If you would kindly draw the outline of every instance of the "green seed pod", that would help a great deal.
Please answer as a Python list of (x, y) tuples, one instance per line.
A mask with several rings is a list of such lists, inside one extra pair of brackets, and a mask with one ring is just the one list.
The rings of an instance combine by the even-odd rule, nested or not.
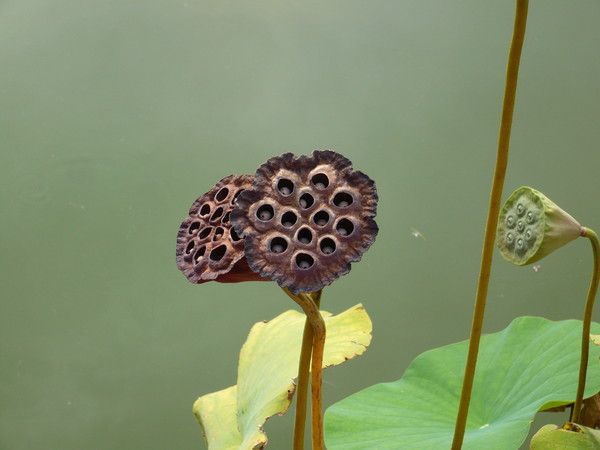
[(549, 424), (542, 427), (533, 437), (530, 444), (530, 450), (594, 450), (599, 448), (600, 442), (600, 432), (596, 430), (571, 423), (567, 423), (561, 427)]
[(530, 187), (524, 186), (514, 191), (506, 201), (499, 215), (497, 234), (497, 244), (503, 257), (510, 262), (519, 265), (531, 264), (539, 260), (578, 237), (582, 235), (582, 226), (570, 215), (559, 207), (542, 193)]

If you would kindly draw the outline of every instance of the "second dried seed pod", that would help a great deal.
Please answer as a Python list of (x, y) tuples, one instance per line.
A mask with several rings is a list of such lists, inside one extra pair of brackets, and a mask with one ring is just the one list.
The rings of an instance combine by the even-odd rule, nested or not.
[(289, 288), (294, 293), (319, 290), (350, 270), (350, 263), (358, 261), (375, 239), (378, 229), (374, 220), (378, 199), (375, 184), (367, 175), (352, 169), (351, 161), (334, 151), (316, 151), (310, 156), (295, 156), (289, 153), (270, 159), (257, 170), (252, 189), (241, 194), (231, 217), (232, 223), (237, 232), (244, 236), (246, 256), (251, 269), (263, 276), (273, 279), (281, 286)]
[(192, 205), (186, 218), (181, 224), (177, 237), (176, 256), (177, 265), (190, 282), (198, 284), (213, 280), (223, 282), (258, 281), (263, 279), (254, 272), (250, 270), (244, 257), (244, 243), (242, 239), (231, 226), (230, 216), (239, 195), (246, 189), (251, 188), (253, 179), (252, 175), (231, 175), (222, 179), (210, 190), (195, 201)]

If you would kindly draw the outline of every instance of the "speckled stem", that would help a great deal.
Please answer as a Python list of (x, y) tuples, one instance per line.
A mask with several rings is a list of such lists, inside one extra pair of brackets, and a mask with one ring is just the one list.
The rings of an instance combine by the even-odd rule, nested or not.
[(588, 291), (587, 298), (584, 310), (582, 337), (581, 356), (579, 374), (579, 379), (575, 402), (571, 415), (571, 422), (578, 423), (582, 407), (583, 397), (585, 388), (588, 362), (589, 356), (590, 332), (593, 308), (600, 278), (600, 244), (597, 234), (589, 228), (583, 227), (582, 236), (588, 238), (592, 246), (593, 256), (593, 270), (592, 277)]
[[(309, 382), (313, 340), (313, 328), (307, 316), (304, 328), (301, 351), (299, 361), (298, 378), (296, 392), (296, 403), (295, 420), (293, 440), (293, 450), (304, 450), (305, 423), (307, 406), (307, 395)], [(320, 308), (321, 290), (310, 294), (317, 308)]]
[(322, 378), (322, 365), (326, 331), (325, 323), (319, 311), (319, 309), (313, 300), (314, 293), (301, 293), (297, 295), (294, 294), (286, 288), (283, 288), (284, 292), (302, 308), (306, 315), (312, 327), (313, 336), (312, 347), (311, 382), (311, 418), (312, 450), (324, 450), (323, 423), (323, 418), (321, 394)]
[(511, 46), (508, 59), (502, 115), (499, 136), (495, 169), (489, 203), (477, 290), (463, 384), (451, 450), (460, 450), (463, 442), (473, 384), (486, 303), (497, 224), (504, 182), (508, 160), (510, 137), (521, 53), (525, 34), (528, 6), (528, 0), (516, 0), (516, 12)]

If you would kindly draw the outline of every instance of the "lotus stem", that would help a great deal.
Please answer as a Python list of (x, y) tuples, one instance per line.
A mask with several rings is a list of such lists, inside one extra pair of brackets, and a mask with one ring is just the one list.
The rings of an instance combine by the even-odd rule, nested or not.
[(309, 382), (310, 366), (312, 351), (313, 332), (311, 322), (306, 318), (303, 334), (301, 351), (299, 360), (298, 377), (296, 392), (296, 403), (295, 418), (293, 438), (293, 450), (304, 450), (305, 423), (307, 406), (307, 395)]
[(582, 232), (582, 236), (588, 238), (592, 246), (593, 256), (593, 270), (592, 277), (588, 291), (584, 312), (582, 335), (582, 340), (581, 355), (578, 386), (574, 406), (572, 410), (570, 421), (578, 424), (580, 416), (585, 388), (588, 362), (589, 356), (590, 334), (593, 308), (600, 278), (600, 263), (599, 259), (600, 249), (600, 243), (597, 234), (592, 230), (584, 226)]
[[(296, 400), (295, 421), (293, 439), (293, 450), (304, 450), (305, 423), (307, 406), (307, 395), (309, 382), (313, 340), (313, 329), (307, 315), (305, 323), (303, 334), (301, 351), (299, 360), (298, 377), (296, 392)], [(320, 308), (321, 289), (311, 295), (316, 307)]]
[(303, 309), (312, 328), (313, 337), (312, 342), (311, 385), (311, 420), (312, 450), (324, 450), (323, 423), (322, 402), (321, 397), (322, 375), (322, 365), (326, 332), (325, 323), (313, 298), (320, 297), (320, 292), (294, 294), (285, 287), (283, 291)]
[(477, 360), (488, 290), (497, 224), (506, 171), (508, 162), (509, 146), (521, 54), (525, 35), (528, 6), (528, 0), (516, 0), (516, 10), (512, 40), (508, 58), (502, 114), (499, 135), (495, 168), (489, 202), (484, 241), (477, 287), (469, 344), (462, 389), (451, 450), (457, 450), (461, 449), (464, 437)]

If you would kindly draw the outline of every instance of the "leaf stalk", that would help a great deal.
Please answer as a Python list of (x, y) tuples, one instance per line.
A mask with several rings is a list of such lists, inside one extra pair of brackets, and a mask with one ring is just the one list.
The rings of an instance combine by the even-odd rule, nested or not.
[(483, 322), (489, 282), (500, 205), (508, 161), (510, 138), (521, 54), (525, 35), (528, 7), (528, 0), (516, 0), (516, 9), (512, 40), (508, 58), (502, 114), (498, 142), (496, 161), (488, 208), (488, 212), (479, 274), (468, 351), (462, 388), (451, 450), (460, 450), (463, 442), (474, 378)]
[(588, 362), (589, 357), (590, 334), (593, 308), (600, 278), (600, 243), (597, 234), (589, 228), (583, 227), (581, 236), (589, 238), (592, 247), (593, 257), (593, 271), (585, 305), (582, 332), (582, 339), (581, 354), (578, 386), (574, 406), (571, 413), (570, 421), (574, 423), (579, 422), (585, 388)]

